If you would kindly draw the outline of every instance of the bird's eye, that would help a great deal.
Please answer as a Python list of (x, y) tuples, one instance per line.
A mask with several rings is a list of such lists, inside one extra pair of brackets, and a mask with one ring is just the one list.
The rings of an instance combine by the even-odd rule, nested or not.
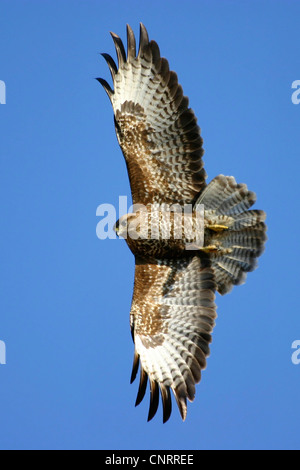
[(125, 219), (124, 221), (121, 222), (121, 226), (124, 227), (126, 227), (127, 223)]

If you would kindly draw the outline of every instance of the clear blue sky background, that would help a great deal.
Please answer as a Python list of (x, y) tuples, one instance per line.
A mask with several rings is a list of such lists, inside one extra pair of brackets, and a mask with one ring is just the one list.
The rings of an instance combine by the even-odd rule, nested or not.
[[(0, 340), (5, 341), (7, 349), (7, 365), (0, 365), (0, 449), (192, 449), (299, 448), (300, 366), (291, 364), (292, 342), (300, 338), (299, 283), (299, 191), (300, 105), (291, 104), (292, 82), (300, 78), (299, 34), (300, 4), (296, 1), (133, 1), (28, 1), (0, 0), (0, 80), (4, 80), (7, 88), (6, 105), (0, 105), (0, 184), (1, 218)], [(105, 93), (94, 79), (99, 76), (109, 79), (109, 71), (99, 52), (114, 53), (110, 29), (124, 37), (127, 21), (138, 35), (141, 20), (176, 72), (201, 125), (205, 146), (205, 162), (209, 180), (221, 173), (234, 176), (258, 194), (257, 207), (268, 212), (269, 240), (258, 270), (250, 274), (246, 284), (225, 297), (217, 296), (218, 314), (211, 355), (194, 403), (189, 405), (187, 421), (182, 423), (176, 406), (169, 422), (163, 426), (161, 410), (151, 423), (146, 422), (149, 397), (137, 408), (133, 408), (138, 384), (129, 385), (133, 353), (129, 322), (134, 270), (134, 260), (123, 240), (100, 241), (96, 236), (96, 207), (103, 203), (117, 204), (119, 195), (131, 195), (125, 165), (114, 133), (112, 109)]]

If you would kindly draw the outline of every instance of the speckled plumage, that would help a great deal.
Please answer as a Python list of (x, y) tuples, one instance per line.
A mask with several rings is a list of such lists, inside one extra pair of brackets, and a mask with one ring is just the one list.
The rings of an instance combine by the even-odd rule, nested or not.
[(160, 390), (163, 407), (163, 422), (167, 421), (171, 413), (171, 390), (174, 394), (182, 419), (186, 418), (187, 409), (186, 400), (193, 401), (195, 394), (195, 384), (199, 382), (210, 351), (211, 334), (216, 320), (215, 290), (225, 295), (235, 285), (241, 284), (245, 279), (246, 273), (256, 268), (256, 259), (263, 252), (265, 237), (264, 211), (249, 210), (255, 201), (255, 195), (244, 185), (237, 184), (234, 178), (218, 175), (208, 186), (202, 159), (203, 154), (202, 141), (194, 112), (188, 107), (188, 98), (184, 97), (175, 72), (170, 71), (167, 60), (160, 57), (158, 45), (149, 39), (145, 28), (141, 23), (139, 48), (137, 55), (135, 38), (131, 28), (127, 25), (127, 56), (121, 39), (111, 32), (116, 47), (118, 66), (108, 54), (103, 54), (110, 69), (113, 81), (113, 89), (104, 79), (98, 79), (105, 89), (113, 106), (116, 134), (126, 161), (134, 204), (142, 204), (146, 209), (146, 218), (150, 217), (149, 207), (155, 205), (192, 205), (193, 215), (200, 206), (204, 207), (203, 245), (195, 243), (188, 251), (185, 244), (192, 241), (184, 236), (178, 241), (171, 230), (170, 240), (162, 236), (163, 230), (168, 227), (163, 210), (154, 216), (159, 219), (158, 230), (155, 236), (134, 238), (129, 224), (135, 221), (137, 213), (125, 215), (116, 225), (120, 236), (126, 233), (127, 242), (136, 260), (134, 291), (130, 319), (131, 330), (135, 345), (132, 382), (136, 376), (140, 365), (140, 381), (136, 405), (144, 398), (148, 377), (150, 384), (150, 405), (148, 419), (152, 418), (157, 411)]

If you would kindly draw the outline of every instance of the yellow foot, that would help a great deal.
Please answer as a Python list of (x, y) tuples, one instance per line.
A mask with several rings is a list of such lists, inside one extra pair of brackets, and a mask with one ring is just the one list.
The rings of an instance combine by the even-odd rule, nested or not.
[(200, 249), (202, 251), (206, 253), (214, 253), (219, 251), (221, 249), (215, 245), (207, 245), (209, 246), (205, 246)]
[(202, 251), (206, 253), (218, 253), (219, 256), (226, 255), (232, 253), (233, 249), (231, 248), (224, 248), (220, 246), (213, 245), (210, 245), (200, 248), (200, 251)]
[(216, 224), (211, 224), (213, 225), (208, 225), (207, 228), (216, 232), (220, 232), (228, 229), (228, 226)]

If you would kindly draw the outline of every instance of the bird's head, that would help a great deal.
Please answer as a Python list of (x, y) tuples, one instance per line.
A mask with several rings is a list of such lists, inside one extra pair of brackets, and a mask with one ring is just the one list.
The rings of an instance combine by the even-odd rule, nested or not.
[(127, 239), (128, 235), (130, 236), (130, 222), (135, 219), (136, 215), (137, 214), (126, 214), (121, 217), (115, 224), (113, 228), (118, 237), (121, 237)]
[(136, 240), (140, 238), (147, 238), (148, 234), (147, 216), (148, 215), (144, 213), (139, 211), (134, 213), (130, 213), (122, 216), (116, 223), (114, 226), (114, 230), (119, 238), (121, 237), (127, 240), (129, 238)]

